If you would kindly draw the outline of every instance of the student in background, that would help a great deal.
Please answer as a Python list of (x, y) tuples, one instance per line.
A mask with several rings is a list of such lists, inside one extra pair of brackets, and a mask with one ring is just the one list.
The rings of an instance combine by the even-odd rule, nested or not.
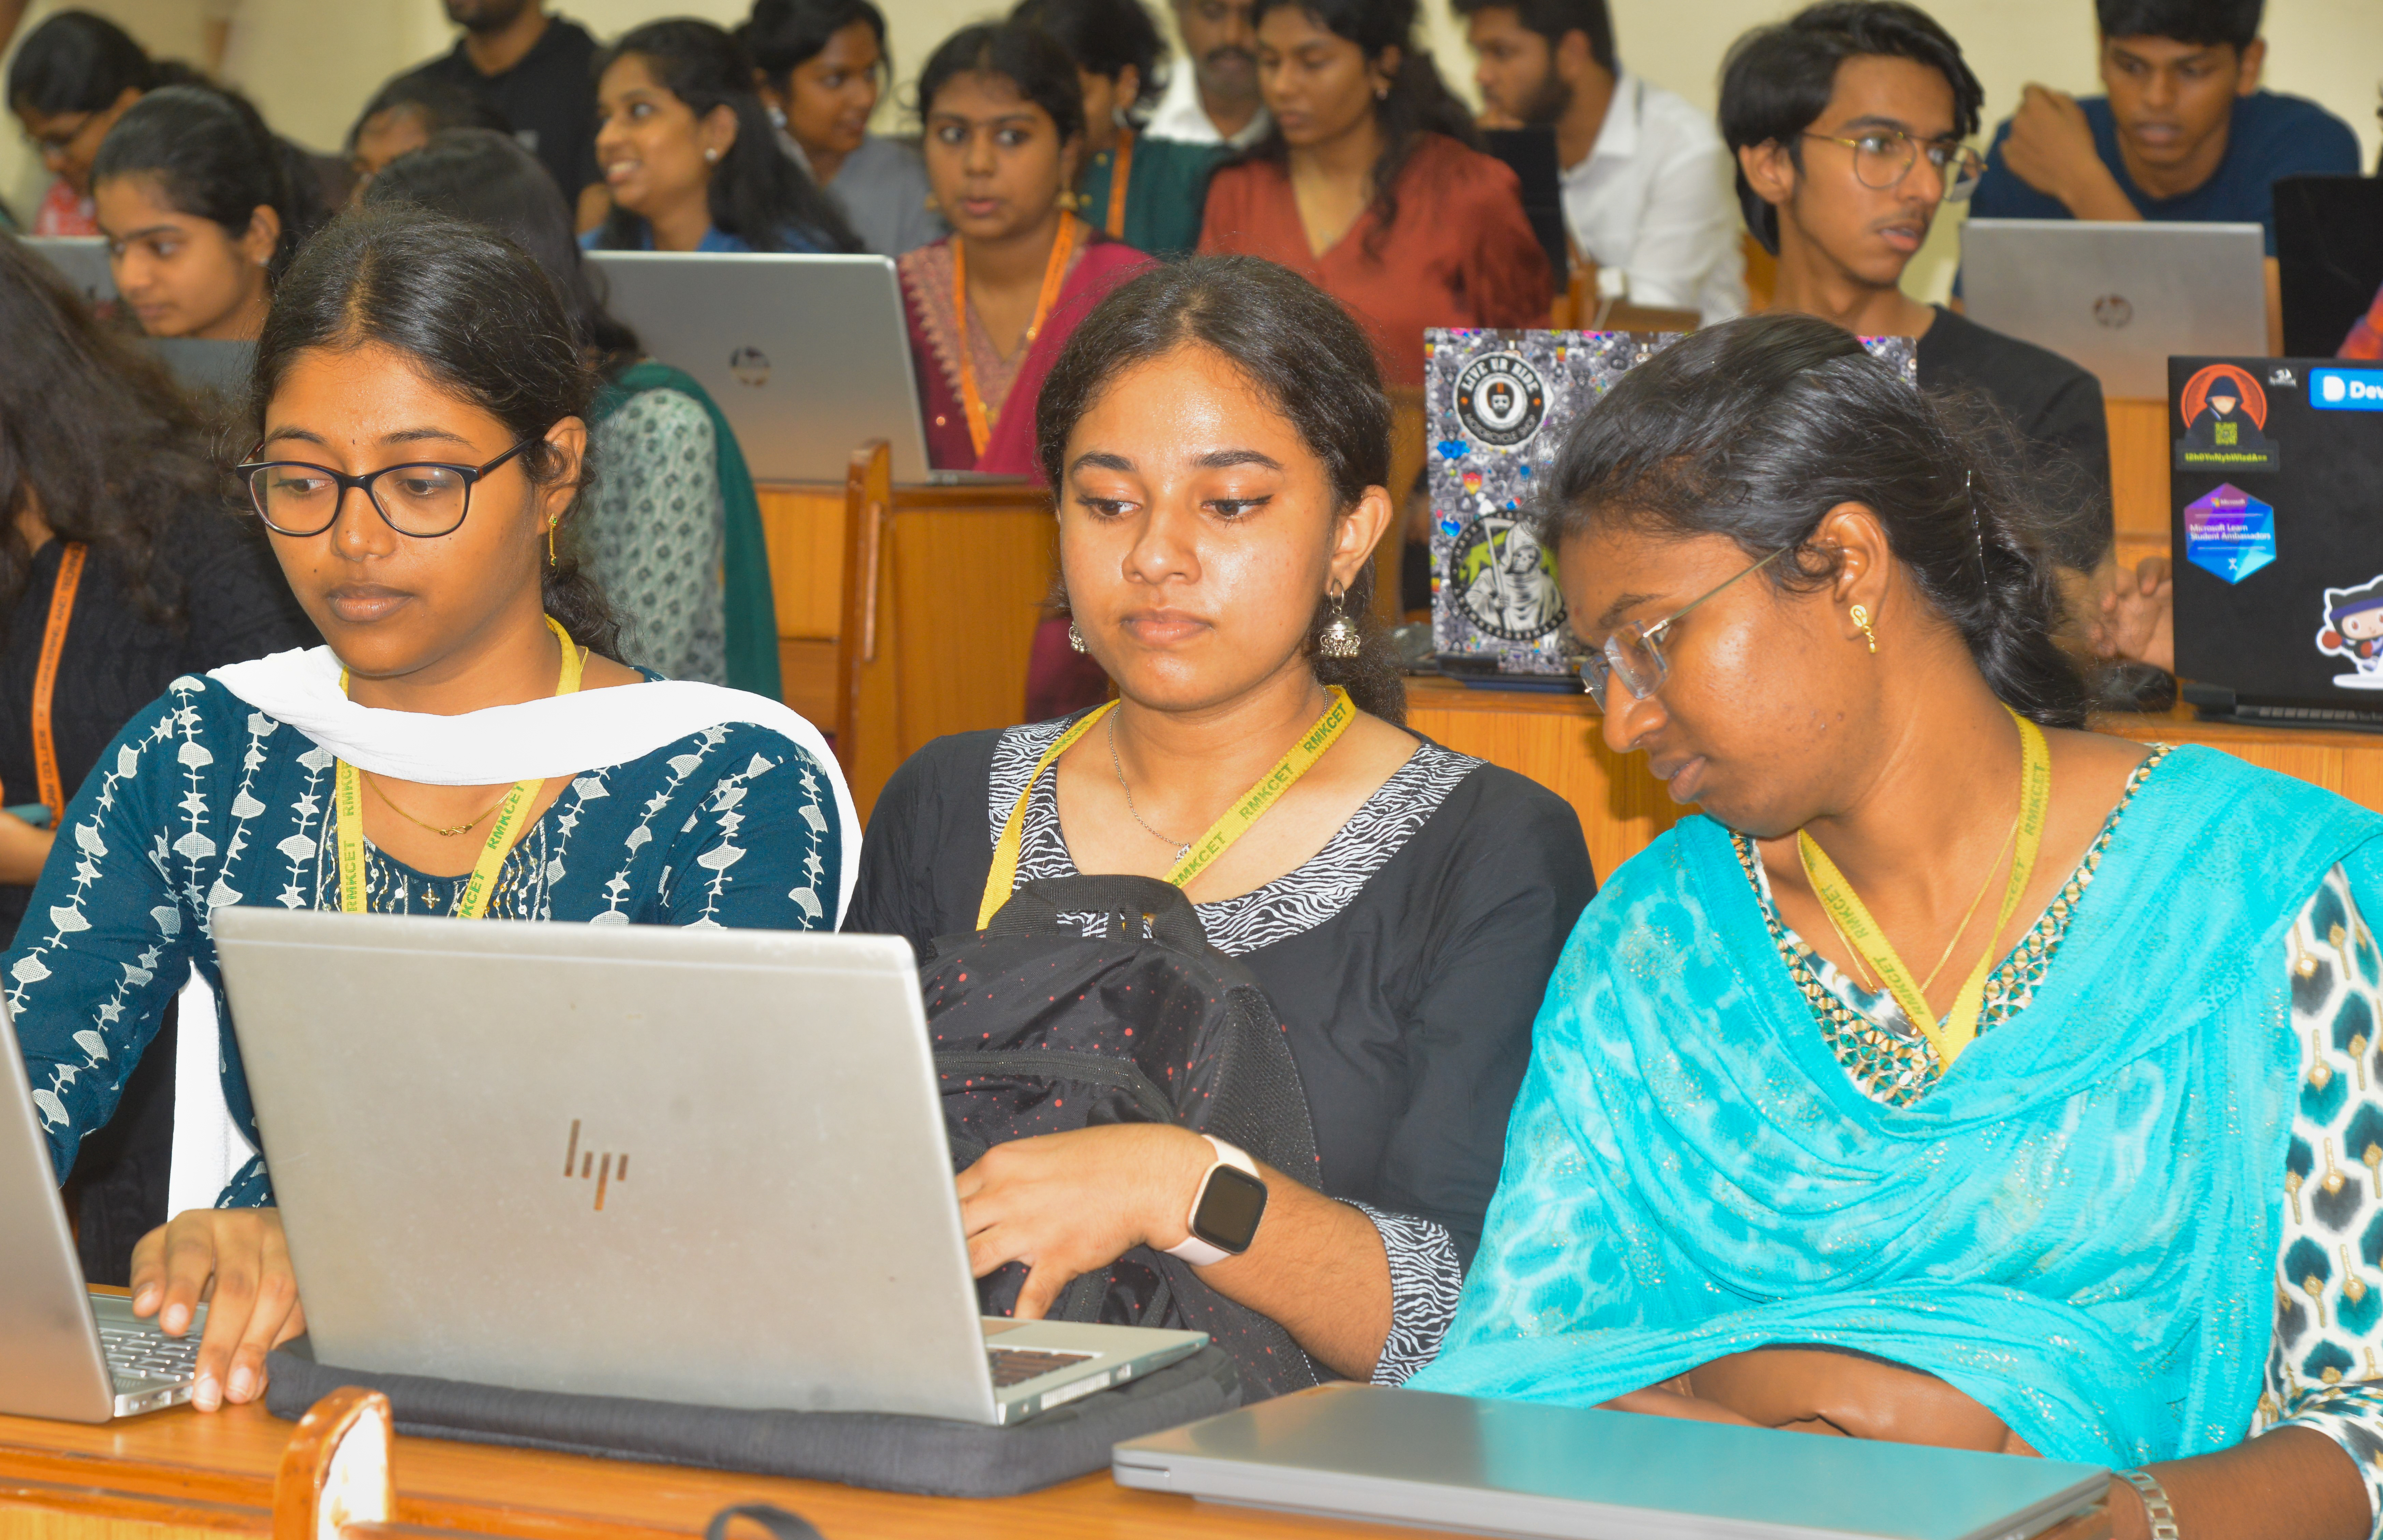
[[(293, 591), (329, 645), (180, 681), (128, 723), (67, 810), (60, 844), (83, 857), (49, 863), (3, 972), (56, 1169), (70, 1169), (81, 1140), (108, 1124), (173, 992), (197, 969), (210, 993), (221, 985), (209, 917), (227, 903), (538, 922), (833, 928), (858, 839), (848, 795), (818, 732), (775, 701), (692, 683), (657, 681), (616, 660), (617, 624), (574, 550), (593, 380), (555, 284), (518, 248), (475, 227), (411, 209), (348, 214), (306, 246), (257, 350), (258, 438), (240, 478)], [(303, 1327), (265, 1165), (253, 1157), (226, 1175), (217, 1207), (184, 1211), (135, 1250), (133, 1307), (179, 1335), (210, 1298), (193, 1402), (204, 1411), (262, 1393), (265, 1349)], [(235, 1032), (220, 1033), (221, 1131), (228, 1148), (255, 1135)], [(474, 731), (429, 741), (420, 724), (467, 715)]]
[(436, 134), (450, 129), (483, 129), (510, 133), (510, 126), (486, 98), (447, 80), (416, 72), (388, 80), (360, 112), (345, 141), (352, 181), (351, 198), (359, 203), (374, 177), (391, 160), (426, 145)]
[(905, 255), (898, 264), (932, 464), (939, 469), (969, 469), (1021, 475), (1034, 474), (1034, 404), (1043, 380), (1076, 324), (1145, 258), (1078, 216), (1071, 190), (1084, 139), (1080, 89), (1074, 63), (1056, 41), (1039, 31), (1016, 25), (980, 24), (960, 30), (935, 50), (919, 78), (924, 157), (937, 203), (954, 235)]
[(100, 234), (90, 193), (93, 157), (115, 123), (143, 93), (160, 85), (195, 82), (199, 78), (184, 65), (151, 60), (137, 42), (112, 22), (88, 12), (68, 9), (50, 16), (26, 36), (10, 61), (6, 80), (7, 103), (54, 180), (35, 212), (31, 235), (84, 237)]
[(1709, 326), (1743, 313), (1747, 303), (1739, 220), (1731, 193), (1731, 160), (1710, 117), (1676, 95), (1624, 70), (1616, 59), (1612, 23), (1606, 0), (1452, 0), (1477, 58), (1475, 80), (1484, 100), (1483, 128), (1551, 127), (1562, 172), (1562, 197), (1567, 231), (1579, 258), (1626, 275), (1631, 303), (1698, 311)]
[(893, 258), (949, 233), (932, 207), (929, 184), (918, 150), (902, 141), (867, 131), (890, 74), (883, 15), (870, 0), (757, 0), (751, 17), (735, 31), (759, 69), (759, 90), (784, 144), (840, 208), (868, 251)]
[(1920, 9), (1893, 0), (1824, 0), (1783, 22), (1754, 30), (1733, 45), (1723, 68), (1719, 115), (1723, 137), (1738, 160), (1737, 187), (1749, 229), (1779, 259), (1774, 308), (1819, 315), (1858, 335), (1916, 337), (1919, 383), (1929, 390), (1974, 390), (1999, 410), (2022, 435), (2039, 496), (2057, 517), (2046, 536), (2077, 598), (2113, 548), (2107, 428), (2098, 381), (2068, 361), (1906, 296), (1898, 284), (1946, 198), (1966, 196), (1978, 159), (1961, 142), (1976, 131), (1983, 92), (1952, 37)]
[(100, 228), (109, 243), (113, 278), (122, 302), (152, 337), (243, 340), (259, 336), (277, 279), (323, 216), (315, 183), (301, 155), (272, 137), (252, 106), (239, 95), (208, 86), (171, 86), (151, 92), (122, 116), (93, 161), (93, 182)]
[[(1066, 720), (938, 739), (898, 770), (877, 803), (848, 930), (904, 935), (919, 945), (977, 925), (981, 905), (1009, 897), (990, 874), (995, 835), (1018, 819), (1018, 881), (1105, 872), (1174, 878), (1184, 842), (1233, 808), (1331, 710), (1347, 725), (1238, 840), (1182, 882), (1211, 943), (1250, 970), (1272, 1002), (1303, 1084), (1320, 1162), (1321, 1191), (1267, 1171), (1268, 1207), (1249, 1251), (1200, 1268), (1204, 1282), (1274, 1320), (1332, 1374), (1394, 1385), (1432, 1358), (1451, 1314), (1500, 1166), (1508, 1109), (1529, 1056), (1530, 1022), (1563, 936), (1595, 887), (1575, 815), (1530, 781), (1407, 733), (1397, 656), (1368, 613), (1372, 546), (1394, 515), (1388, 480), (1390, 418), (1367, 338), (1329, 297), (1283, 268), (1244, 258), (1196, 258), (1146, 272), (1098, 307), (1064, 351), (1039, 400), (1039, 461), (1057, 496), (1059, 568), (1082, 645), (1117, 680), (1118, 705), (1068, 746)], [(977, 1273), (1017, 1260), (1031, 1263), (1018, 1313), (1042, 1314), (1072, 1275), (1102, 1267), (1136, 1245), (1177, 1245), (1211, 1147), (1179, 1127), (1140, 1123), (1001, 1143), (957, 1177)]]
[(531, 253), (557, 284), (600, 383), (588, 430), (597, 471), (582, 499), (581, 543), (588, 566), (624, 622), (624, 657), (669, 677), (722, 684), (778, 699), (782, 693), (767, 553), (752, 482), (734, 432), (698, 382), (644, 356), (635, 334), (603, 310), (571, 229), (569, 211), (541, 164), (506, 136), (482, 129), (455, 129), (391, 163), (363, 198), (364, 207), (404, 203), (494, 229)]
[[(11, 239), (0, 239), (0, 508), (16, 511), (0, 536), (0, 797), (9, 806), (45, 805), (44, 826), (0, 811), (0, 945), (16, 933), (51, 848), (59, 815), (124, 724), (178, 677), (317, 642), (258, 531), (226, 514), (208, 434), (168, 377), (114, 329), (98, 325), (50, 267)], [(76, 1161), (77, 1240), (86, 1274), (96, 1283), (126, 1283), (134, 1242), (165, 1220), (173, 1116), (172, 1021), (166, 1021), (163, 1045), (128, 1083), (120, 1114)], [(45, 662), (44, 633), (62, 622), (65, 642)]]
[(1172, 74), (1145, 128), (1149, 137), (1199, 144), (1222, 144), (1238, 152), (1263, 140), (1270, 126), (1257, 83), (1253, 11), (1254, 0), (1173, 0), (1173, 14), (1190, 68)]
[(1167, 53), (1165, 43), (1140, 0), (1022, 0), (1011, 20), (1038, 27), (1058, 40), (1075, 58), (1084, 96), (1087, 157), (1077, 185), (1083, 216), (1113, 238), (1157, 257), (1179, 256), (1197, 246), (1209, 176), (1227, 153), (1224, 146), (1150, 137), (1142, 130), (1146, 113), (1136, 108), (1157, 91)]
[(1518, 179), (1505, 165), (1471, 148), (1471, 118), (1445, 88), (1429, 55), (1415, 46), (1414, 0), (1255, 0), (1260, 79), (1274, 129), (1240, 161), (1217, 171), (1211, 183), (1200, 250), (1265, 256), (1309, 277), (1355, 313), (1371, 334), (1389, 385), (1417, 388), (1424, 376), (1423, 331), (1431, 326), (1544, 327), (1553, 288), (1547, 258), (1523, 211)]
[(646, 24), (624, 35), (599, 58), (597, 154), (614, 205), (600, 226), (582, 240), (592, 249), (690, 252), (849, 252), (860, 250), (858, 237), (799, 164), (781, 151), (755, 88), (753, 66), (731, 35), (708, 21), (674, 19)]
[(597, 126), (595, 90), (597, 41), (583, 26), (548, 12), (542, 0), (443, 0), (446, 16), (463, 31), (450, 53), (419, 67), (413, 73), (464, 89), (482, 98), (540, 159), (574, 207), (579, 228), (591, 228), (607, 207), (594, 147)]
[(2383, 290), (2378, 290), (2375, 301), (2346, 335), (2337, 356), (2349, 359), (2368, 360), (2383, 359)]
[(2276, 253), (2271, 184), (2296, 174), (2358, 175), (2357, 138), (2349, 127), (2313, 102), (2259, 90), (2266, 46), (2259, 32), (2265, 0), (2095, 0), (2104, 96), (2077, 99), (2038, 84), (2027, 85), (2019, 110), (1997, 130), (1970, 212), (1975, 217), (2257, 222), (2266, 228), (2267, 255)]
[(2383, 819), (2331, 793), (2205, 746), (2151, 746), (2090, 732), (2086, 684), (2052, 636), (2060, 622), (2028, 494), (1994, 446), (1825, 323), (1766, 314), (1698, 332), (1632, 371), (1584, 413), (1550, 470), (1543, 522), (1601, 699), (1608, 750), (1639, 754), (1699, 808), (1615, 874), (1567, 943), (1542, 1009), (1478, 1258), (1442, 1355), (1414, 1388), (2043, 1457), (2110, 1471), (2104, 1534), (2235, 1540), (2344, 1540), (2371, 1534), (2383, 1460), (2383, 1337), (2368, 1234), (2377, 1198), (2359, 1157), (2383, 1110), (2367, 1054), (2383, 992), (2366, 916), (2383, 907)]

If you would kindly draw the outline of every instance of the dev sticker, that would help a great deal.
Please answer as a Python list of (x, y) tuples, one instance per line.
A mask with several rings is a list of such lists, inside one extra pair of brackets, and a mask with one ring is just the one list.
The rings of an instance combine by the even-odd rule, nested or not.
[(2322, 410), (2383, 412), (2383, 370), (2323, 367), (2310, 370), (2308, 398), (2311, 405)]
[(2230, 485), (2223, 484), (2184, 510), (2185, 553), (2188, 561), (2233, 585), (2276, 560), (2274, 509)]

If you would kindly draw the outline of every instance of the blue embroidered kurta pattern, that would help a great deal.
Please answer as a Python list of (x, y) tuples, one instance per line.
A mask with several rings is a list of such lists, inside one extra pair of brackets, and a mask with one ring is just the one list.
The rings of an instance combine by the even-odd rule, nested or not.
[[(68, 1172), (82, 1136), (106, 1123), (124, 1084), (192, 967), (222, 999), (209, 917), (216, 908), (244, 904), (327, 910), (339, 906), (338, 847), (330, 823), (334, 757), (295, 729), (263, 714), (212, 681), (186, 676), (127, 725), (73, 800), (5, 969), (6, 994), (56, 1172)], [(634, 760), (580, 773), (505, 859), (488, 911), (490, 918), (798, 930), (833, 928), (843, 852), (831, 782), (809, 752), (768, 728), (736, 722), (706, 729)], [(368, 908), (374, 913), (449, 914), (464, 878), (426, 876), (366, 845)], [(233, 1119), (254, 1140), (253, 1116), (238, 1053), (227, 1037), (221, 1080)], [(218, 1200), (228, 1207), (271, 1201), (263, 1163), (252, 1162)]]

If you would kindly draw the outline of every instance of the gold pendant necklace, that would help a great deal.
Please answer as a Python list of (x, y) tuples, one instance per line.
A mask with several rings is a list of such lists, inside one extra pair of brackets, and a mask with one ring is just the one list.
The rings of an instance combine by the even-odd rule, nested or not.
[(377, 795), (390, 809), (408, 821), (443, 837), (457, 837), (467, 833), (497, 809), (505, 799), (501, 796), (466, 823), (451, 827), (440, 827), (422, 819), (409, 813), (391, 800), (379, 784), (377, 777), (370, 777), (367, 782)]

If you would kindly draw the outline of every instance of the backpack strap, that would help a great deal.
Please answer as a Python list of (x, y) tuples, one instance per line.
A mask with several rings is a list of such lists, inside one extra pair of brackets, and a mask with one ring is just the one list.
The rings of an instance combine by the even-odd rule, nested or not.
[(1091, 711), (1062, 733), (1043, 755), (1030, 774), (1004, 824), (996, 845), (975, 926), (979, 932), (986, 929), (994, 915), (1009, 898), (1015, 887), (1022, 841), (1023, 816), (1033, 787), (1054, 762), (1117, 704), (1113, 700)]

